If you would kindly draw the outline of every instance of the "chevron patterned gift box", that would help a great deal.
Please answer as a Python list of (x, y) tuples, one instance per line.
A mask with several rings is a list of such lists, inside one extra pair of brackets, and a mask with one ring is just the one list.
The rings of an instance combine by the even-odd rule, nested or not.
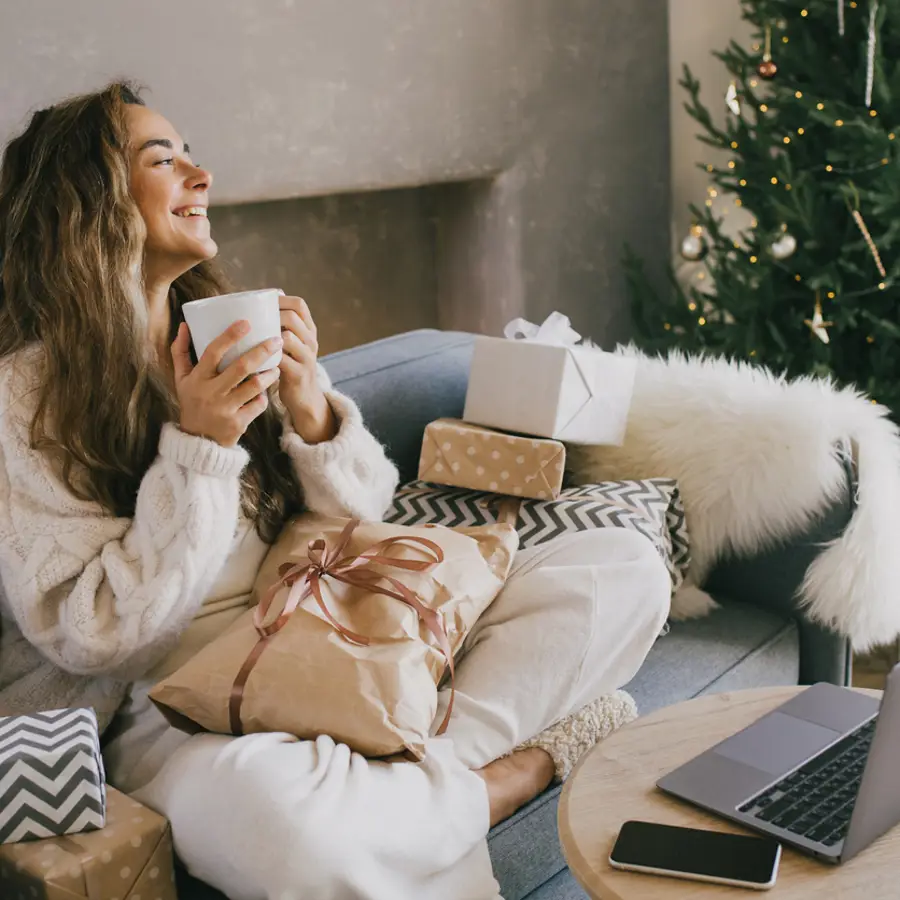
[(414, 481), (398, 489), (384, 521), (402, 525), (437, 524), (453, 527), (491, 524), (501, 520), (514, 522), (522, 547), (531, 547), (568, 533), (603, 527), (620, 527), (637, 531), (652, 541), (669, 569), (674, 592), (683, 582), (690, 560), (690, 547), (683, 507), (677, 484), (673, 479), (654, 478), (642, 480), (606, 482), (564, 489), (556, 500), (519, 499), (482, 491), (446, 487), (421, 481)]
[(0, 717), (0, 844), (32, 840), (102, 828), (105, 824), (106, 790), (97, 719), (93, 709), (75, 708), (49, 711), (17, 716)]

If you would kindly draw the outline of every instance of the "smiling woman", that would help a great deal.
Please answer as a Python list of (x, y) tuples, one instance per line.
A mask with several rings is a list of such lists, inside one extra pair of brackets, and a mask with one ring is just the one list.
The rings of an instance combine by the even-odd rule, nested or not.
[[(288, 734), (188, 735), (171, 727), (148, 698), (149, 691), (248, 613), (260, 565), (287, 518), (302, 510), (329, 518), (381, 520), (399, 477), (352, 399), (334, 390), (317, 364), (318, 330), (302, 298), (280, 297), (281, 333), (218, 371), (225, 354), (247, 330), (237, 321), (194, 360), (183, 315), (184, 303), (228, 291), (210, 262), (217, 251), (205, 216), (212, 175), (195, 164), (179, 132), (123, 83), (102, 90), (40, 111), (5, 151), (0, 169), (0, 584), (0, 715), (51, 707), (16, 684), (42, 685), (103, 682), (102, 724), (116, 717), (103, 745), (109, 782), (168, 816), (179, 853), (190, 870), (237, 898), (357, 897), (497, 900), (485, 837), (489, 827), (532, 798), (603, 732), (596, 698), (630, 681), (656, 638), (669, 608), (670, 578), (651, 541), (617, 528), (580, 533), (520, 554), (506, 584), (459, 654), (454, 709), (446, 734), (429, 739), (424, 762), (367, 761), (325, 734), (306, 742)], [(329, 669), (290, 689), (314, 692), (337, 675)], [(96, 692), (67, 690), (63, 705), (96, 704)], [(259, 371), (277, 347), (283, 350), (277, 370)], [(451, 694), (442, 689), (437, 707), (447, 710)], [(544, 740), (538, 732), (562, 721)]]

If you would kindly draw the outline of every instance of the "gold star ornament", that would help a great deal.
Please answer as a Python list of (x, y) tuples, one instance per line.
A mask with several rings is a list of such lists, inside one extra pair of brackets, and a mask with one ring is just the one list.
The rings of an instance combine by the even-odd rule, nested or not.
[(833, 322), (824, 320), (823, 312), (820, 300), (817, 298), (812, 319), (805, 319), (804, 322), (810, 329), (813, 335), (826, 344), (830, 344), (830, 339), (827, 328), (833, 326)]

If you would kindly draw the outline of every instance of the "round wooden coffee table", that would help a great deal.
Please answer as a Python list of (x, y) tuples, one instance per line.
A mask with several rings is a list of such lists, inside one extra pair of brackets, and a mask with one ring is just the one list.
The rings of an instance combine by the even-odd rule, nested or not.
[[(708, 696), (667, 707), (624, 727), (585, 755), (564, 785), (559, 808), (559, 834), (571, 872), (592, 898), (600, 900), (668, 900), (672, 898), (735, 898), (745, 894), (736, 888), (614, 870), (607, 858), (622, 824), (630, 819), (742, 833), (744, 829), (668, 796), (654, 787), (658, 778), (742, 728), (804, 689), (788, 687), (750, 690)], [(832, 867), (784, 847), (777, 882), (768, 895), (788, 900), (832, 898), (878, 900), (900, 896), (900, 828), (895, 828), (846, 864)]]

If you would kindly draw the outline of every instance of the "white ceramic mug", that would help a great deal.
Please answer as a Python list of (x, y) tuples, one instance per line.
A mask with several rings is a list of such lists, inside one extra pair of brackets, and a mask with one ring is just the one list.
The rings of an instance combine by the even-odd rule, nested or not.
[[(246, 352), (268, 339), (281, 335), (279, 298), (280, 292), (276, 289), (263, 289), (215, 296), (185, 303), (182, 308), (184, 316), (189, 328), (194, 349), (198, 360), (212, 342), (237, 321), (246, 320), (250, 323), (250, 331), (225, 354), (217, 368), (220, 373)], [(265, 371), (277, 367), (282, 359), (282, 352), (279, 348), (256, 372)]]

